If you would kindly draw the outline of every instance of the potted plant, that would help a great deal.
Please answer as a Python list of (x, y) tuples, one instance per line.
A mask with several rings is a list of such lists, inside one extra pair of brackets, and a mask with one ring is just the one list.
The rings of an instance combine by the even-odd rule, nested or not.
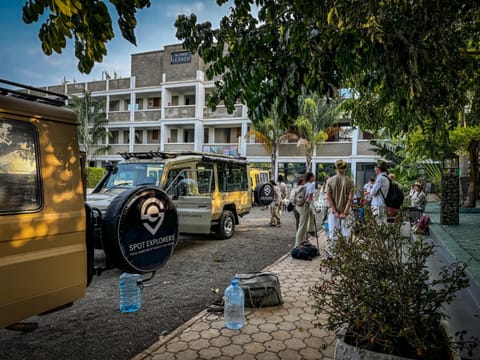
[(434, 245), (425, 239), (402, 237), (400, 233), (401, 221), (390, 224), (377, 223), (366, 206), (363, 219), (355, 219), (354, 234), (347, 238), (338, 233), (338, 239), (335, 244), (333, 260), (325, 259), (321, 261), (320, 270), (324, 275), (310, 291), (316, 301), (314, 307), (317, 314), (327, 314), (320, 321), (319, 326), (344, 336), (342, 341), (349, 346), (360, 350), (361, 357), (353, 357), (350, 353), (348, 359), (363, 358), (372, 360), (372, 352), (389, 354), (389, 359), (395, 359), (392, 355), (414, 359), (444, 359), (449, 350), (455, 347), (453, 339), (442, 336), (441, 325), (446, 316), (441, 306), (452, 301), (457, 291), (468, 286), (469, 281), (465, 271), (466, 264), (456, 263), (446, 267), (433, 279), (426, 267), (427, 258), (433, 254)]

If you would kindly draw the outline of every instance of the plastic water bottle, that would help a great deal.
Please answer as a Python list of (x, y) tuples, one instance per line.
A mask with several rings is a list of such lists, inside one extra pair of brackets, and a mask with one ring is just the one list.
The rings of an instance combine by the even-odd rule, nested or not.
[(224, 319), (225, 327), (229, 329), (241, 329), (244, 325), (245, 321), (244, 310), (244, 293), (242, 288), (238, 284), (238, 278), (233, 278), (230, 285), (226, 289), (224, 293), (225, 300), (224, 303)]
[(139, 284), (141, 281), (141, 275), (128, 273), (126, 272), (120, 275), (119, 282), (119, 305), (120, 311), (124, 313), (128, 313), (135, 312), (139, 310), (141, 306), (141, 290)]

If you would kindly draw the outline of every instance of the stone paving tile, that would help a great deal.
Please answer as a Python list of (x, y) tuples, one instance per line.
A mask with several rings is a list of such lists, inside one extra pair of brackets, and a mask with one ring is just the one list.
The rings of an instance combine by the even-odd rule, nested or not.
[[(312, 275), (318, 273), (319, 257), (311, 261), (296, 260), (287, 255), (265, 270), (274, 272), (279, 275), (282, 293), (285, 303), (281, 306), (258, 309), (246, 309), (246, 324), (242, 330), (231, 330), (224, 328), (222, 314), (209, 313), (205, 310), (170, 334), (162, 338), (156, 343), (142, 353), (137, 355), (133, 360), (153, 360), (176, 359), (180, 360), (197, 359), (215, 359), (264, 360), (277, 359), (281, 360), (304, 359), (332, 359), (334, 350), (334, 336), (315, 326), (321, 319), (322, 315), (316, 315), (312, 306), (315, 302), (308, 293), (308, 289), (313, 286), (317, 277)], [(321, 248), (326, 240), (320, 236)], [(326, 346), (326, 350), (321, 349)]]

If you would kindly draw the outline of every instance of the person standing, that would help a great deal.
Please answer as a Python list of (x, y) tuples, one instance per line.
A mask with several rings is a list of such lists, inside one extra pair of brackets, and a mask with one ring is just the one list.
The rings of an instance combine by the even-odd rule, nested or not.
[[(305, 200), (303, 204), (296, 204), (296, 209), (299, 214), (299, 223), (298, 228), (296, 233), (296, 237), (295, 246), (302, 244), (306, 239), (307, 231), (312, 235), (315, 233), (314, 228), (314, 212), (312, 204), (313, 203), (315, 186), (315, 176), (310, 171), (305, 174), (304, 196)], [(299, 190), (296, 190), (297, 194), (298, 194)]]
[(421, 183), (419, 182), (415, 182), (414, 185), (414, 192), (411, 198), (411, 206), (414, 207), (421, 209), (423, 213), (425, 210), (426, 205), (427, 201), (426, 195), (423, 191), (423, 187)]
[(269, 182), (272, 184), (274, 192), (274, 197), (272, 202), (270, 205), (271, 217), (270, 226), (280, 226), (281, 223), (280, 218), (280, 209), (282, 202), (282, 197), (280, 189), (276, 182), (273, 179)]
[[(300, 189), (300, 187), (303, 187), (305, 183), (304, 177), (302, 176), (297, 179), (296, 188), (291, 191), (289, 199), (291, 203), (295, 205), (295, 201), (296, 191)], [(300, 216), (296, 208), (296, 206), (294, 206), (293, 211), (296, 222), (296, 228), (298, 231), (299, 223), (299, 216)]]
[(327, 199), (326, 192), (327, 183), (329, 179), (329, 175), (326, 175), (322, 186), (320, 189), (318, 199), (318, 204), (320, 215), (320, 224), (324, 224), (327, 220), (328, 212), (328, 203)]
[(282, 175), (279, 175), (278, 178), (278, 186), (280, 190), (281, 194), (281, 200), (282, 200), (279, 208), (280, 214), (281, 216), (281, 212), (285, 210), (286, 205), (284, 200), (287, 198), (288, 191), (286, 181), (285, 183), (284, 179)]
[(370, 177), (368, 182), (364, 185), (363, 189), (365, 201), (366, 201), (366, 205), (371, 205), (371, 203), (372, 197), (370, 193), (374, 183), (375, 183), (375, 177)]
[(354, 197), (355, 187), (353, 179), (345, 175), (345, 172), (347, 168), (347, 163), (342, 160), (337, 160), (335, 164), (336, 175), (329, 179), (327, 183), (326, 195), (329, 206), (328, 220), (329, 236), (327, 247), (328, 258), (333, 260), (333, 253), (336, 240), (339, 232), (346, 237), (350, 236), (351, 230), (347, 224), (347, 220)]
[(382, 223), (387, 223), (387, 211), (385, 201), (385, 197), (387, 196), (390, 185), (390, 181), (387, 175), (387, 167), (386, 162), (382, 160), (378, 160), (374, 166), (374, 170), (376, 174), (375, 182), (370, 192), (372, 196), (372, 200), (371, 204), (372, 214), (376, 217), (377, 222)]

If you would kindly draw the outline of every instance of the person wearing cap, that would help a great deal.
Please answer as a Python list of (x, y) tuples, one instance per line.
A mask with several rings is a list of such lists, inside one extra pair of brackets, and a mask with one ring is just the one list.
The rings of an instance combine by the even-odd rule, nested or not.
[(350, 229), (347, 223), (347, 219), (354, 197), (355, 187), (353, 179), (345, 175), (345, 172), (347, 168), (347, 163), (342, 160), (337, 160), (335, 164), (336, 175), (332, 177), (328, 180), (326, 190), (327, 200), (329, 204), (328, 223), (329, 232), (327, 248), (328, 258), (333, 260), (333, 253), (336, 239), (339, 231), (346, 237), (350, 236)]
[(425, 209), (427, 201), (426, 195), (423, 191), (423, 187), (421, 183), (419, 182), (415, 182), (414, 185), (414, 192), (411, 198), (411, 206), (414, 207), (418, 208), (422, 210), (422, 212), (426, 210)]
[(382, 160), (378, 160), (374, 166), (374, 170), (376, 175), (375, 182), (371, 189), (370, 193), (372, 196), (371, 207), (372, 213), (380, 224), (380, 222), (387, 223), (387, 210), (384, 198), (386, 197), (390, 186), (390, 184), (387, 173), (387, 167), (386, 162)]

